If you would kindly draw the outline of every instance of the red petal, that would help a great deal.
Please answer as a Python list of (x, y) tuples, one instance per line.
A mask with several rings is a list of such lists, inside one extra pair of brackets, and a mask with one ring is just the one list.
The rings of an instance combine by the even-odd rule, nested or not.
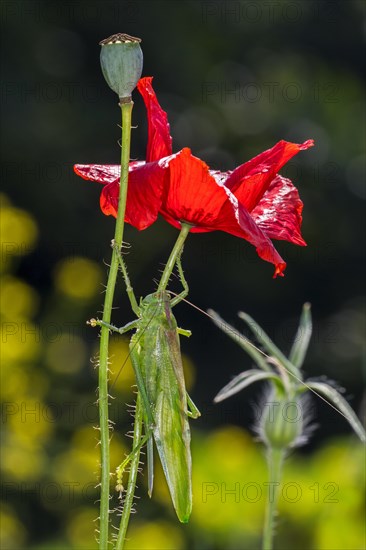
[(216, 228), (242, 238), (254, 245), (259, 256), (264, 260), (274, 264), (275, 268), (274, 279), (278, 275), (283, 276), (286, 264), (275, 248), (271, 241), (265, 233), (255, 222), (251, 215), (246, 209), (230, 191), (230, 190), (224, 187), (228, 198), (228, 202), (224, 206), (216, 223)]
[(249, 212), (257, 205), (269, 186), (271, 182), (284, 164), (300, 151), (308, 148), (314, 145), (313, 140), (309, 140), (301, 144), (297, 144), (284, 141), (280, 141), (272, 148), (262, 153), (235, 169), (228, 177), (225, 184), (235, 195), (246, 208)]
[(145, 229), (156, 221), (162, 201), (162, 194), (167, 174), (167, 170), (157, 162), (152, 162), (130, 169), (129, 178), (125, 221), (140, 230)]
[(106, 185), (103, 189), (100, 196), (100, 207), (102, 211), (105, 215), (111, 215), (117, 217), (118, 206), (119, 192), (120, 187), (119, 183), (119, 179)]
[(167, 113), (163, 110), (158, 102), (152, 86), (152, 77), (146, 77), (139, 80), (137, 87), (143, 98), (147, 110), (148, 124), (148, 140), (146, 157), (146, 161), (149, 162), (154, 161), (172, 154), (172, 139), (170, 135), (170, 128), (167, 117)]
[(257, 224), (270, 238), (274, 239), (285, 240), (300, 245), (307, 246), (301, 235), (300, 228), (301, 228), (303, 203), (300, 199), (296, 188), (289, 179), (283, 177), (278, 175), (272, 182), (256, 207), (252, 210), (251, 214)]
[(184, 148), (178, 153), (161, 160), (159, 164), (169, 168), (169, 180), (165, 189), (162, 202), (161, 213), (166, 220), (176, 227), (180, 227), (180, 221), (184, 221), (200, 228), (208, 230), (214, 230), (216, 220), (224, 203), (227, 199), (225, 191), (216, 184), (215, 180), (210, 174), (208, 166), (200, 159), (192, 155), (189, 148)]
[[(165, 171), (157, 162), (146, 164), (142, 162), (135, 162), (130, 164), (128, 190), (125, 221), (140, 230), (145, 229), (156, 221), (161, 203), (161, 197), (164, 183)], [(119, 177), (104, 186), (100, 199), (100, 205), (102, 212), (106, 215), (112, 215), (117, 218), (119, 194)], [(99, 178), (93, 181), (101, 181)], [(104, 171), (100, 169), (100, 174)], [(117, 166), (119, 172), (120, 167)]]
[(203, 232), (221, 230), (245, 239), (255, 246), (258, 254), (261, 258), (276, 265), (275, 276), (283, 274), (286, 264), (276, 250), (268, 237), (257, 225), (247, 210), (241, 205), (236, 197), (225, 187), (223, 175), (216, 172), (210, 172), (207, 165), (196, 157), (192, 156), (189, 149), (185, 148), (177, 154), (161, 160), (159, 164), (169, 167), (169, 178), (163, 195), (162, 206), (160, 212), (167, 221), (176, 227), (180, 228), (180, 221), (185, 221), (194, 225), (191, 232)]
[(78, 164), (74, 166), (74, 172), (81, 177), (86, 180), (94, 181), (103, 184), (107, 184), (112, 182), (120, 178), (120, 165), (99, 165), (95, 164), (89, 165)]

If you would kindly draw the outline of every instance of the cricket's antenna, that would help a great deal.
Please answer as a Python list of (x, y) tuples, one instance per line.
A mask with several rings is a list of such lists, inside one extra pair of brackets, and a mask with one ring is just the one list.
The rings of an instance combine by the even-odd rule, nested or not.
[[(293, 373), (286, 368), (285, 366), (281, 365), (281, 366), (288, 374), (294, 378), (306, 388), (338, 413), (348, 421), (347, 417), (341, 411), (325, 398)], [(269, 356), (262, 350), (256, 346), (247, 338), (243, 335), (240, 336), (252, 347), (258, 352), (266, 358), (269, 362), (273, 363), (278, 367), (278, 362)], [(188, 300), (184, 298), (182, 300), (203, 314), (207, 317), (214, 321), (213, 317), (208, 313)], [(170, 292), (171, 294), (177, 296), (177, 294), (171, 291)]]

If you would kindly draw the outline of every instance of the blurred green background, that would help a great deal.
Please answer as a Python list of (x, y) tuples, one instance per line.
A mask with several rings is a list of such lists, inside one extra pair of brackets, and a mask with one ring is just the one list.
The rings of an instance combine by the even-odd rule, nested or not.
[[(158, 98), (169, 117), (175, 152), (185, 145), (216, 169), (231, 169), (282, 139), (298, 142), (314, 137), (317, 146), (293, 159), (282, 173), (293, 179), (304, 202), (303, 235), (309, 246), (303, 249), (283, 242), (275, 243), (288, 265), (284, 279), (272, 280), (273, 267), (259, 259), (250, 244), (229, 235), (217, 233), (190, 236), (183, 259), (192, 302), (204, 309), (211, 307), (242, 330), (235, 313), (241, 308), (255, 318), (285, 352), (289, 349), (304, 300), (312, 302), (314, 333), (305, 369), (308, 377), (326, 376), (340, 382), (359, 416), (364, 410), (364, 231), (365, 161), (363, 53), (364, 1), (141, 1), (5, 1), (1, 2), (2, 36), (2, 193), (1, 198), (2, 460), (1, 548), (70, 549), (94, 548), (94, 521), (97, 517), (98, 442), (95, 362), (98, 344), (97, 332), (85, 326), (85, 320), (100, 313), (114, 221), (99, 212), (100, 187), (74, 176), (73, 163), (119, 163), (119, 110), (116, 97), (103, 80), (99, 65), (99, 40), (119, 31), (143, 38), (144, 75), (153, 75)], [(265, 499), (266, 470), (263, 449), (252, 438), (253, 406), (262, 394), (258, 386), (214, 407), (213, 396), (233, 375), (251, 366), (250, 360), (207, 319), (184, 303), (175, 310), (179, 325), (192, 330), (192, 338), (182, 341), (188, 385), (203, 416), (192, 424), (194, 508), (189, 525), (178, 525), (159, 471), (152, 501), (147, 498), (145, 477), (141, 476), (128, 549), (259, 549)], [(277, 527), (277, 549), (364, 549), (363, 513), (364, 452), (343, 419), (323, 403), (313, 400), (312, 412), (318, 427), (308, 446), (297, 451), (288, 459)], [(178, 233), (161, 219), (143, 233), (128, 227), (124, 238), (132, 245), (127, 261), (136, 293), (143, 296), (151, 291)], [(116, 422), (112, 445), (112, 470), (118, 465), (131, 442), (125, 435), (133, 421), (125, 406), (134, 402), (132, 372), (127, 364), (114, 391), (110, 417)], [(135, 94), (132, 158), (144, 159), (147, 131), (142, 99)], [(123, 324), (133, 318), (120, 281), (116, 296), (115, 324)], [(127, 354), (128, 340), (112, 338), (111, 369), (117, 372)]]

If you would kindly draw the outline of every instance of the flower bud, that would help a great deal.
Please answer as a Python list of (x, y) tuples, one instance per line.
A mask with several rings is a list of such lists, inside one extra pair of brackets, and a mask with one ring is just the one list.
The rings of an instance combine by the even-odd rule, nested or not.
[(141, 39), (124, 34), (118, 33), (100, 42), (101, 48), (100, 59), (102, 71), (106, 81), (112, 90), (116, 92), (122, 102), (130, 99), (132, 92), (141, 76), (143, 64), (143, 55), (140, 46)]
[(304, 425), (303, 418), (303, 409), (300, 399), (295, 397), (291, 399), (287, 396), (275, 397), (275, 393), (271, 393), (273, 399), (267, 400), (261, 417), (259, 430), (261, 438), (268, 447), (283, 449), (295, 446), (301, 439)]

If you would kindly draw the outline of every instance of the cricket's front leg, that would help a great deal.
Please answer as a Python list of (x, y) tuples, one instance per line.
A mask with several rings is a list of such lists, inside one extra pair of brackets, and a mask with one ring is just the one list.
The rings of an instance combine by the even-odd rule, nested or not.
[(98, 319), (93, 318), (86, 322), (91, 326), (94, 327), (98, 326), (103, 327), (103, 326), (114, 332), (116, 332), (120, 334), (123, 334), (129, 331), (138, 327), (139, 320), (137, 319), (133, 321), (128, 323), (122, 327), (119, 328), (114, 325), (110, 324)]

